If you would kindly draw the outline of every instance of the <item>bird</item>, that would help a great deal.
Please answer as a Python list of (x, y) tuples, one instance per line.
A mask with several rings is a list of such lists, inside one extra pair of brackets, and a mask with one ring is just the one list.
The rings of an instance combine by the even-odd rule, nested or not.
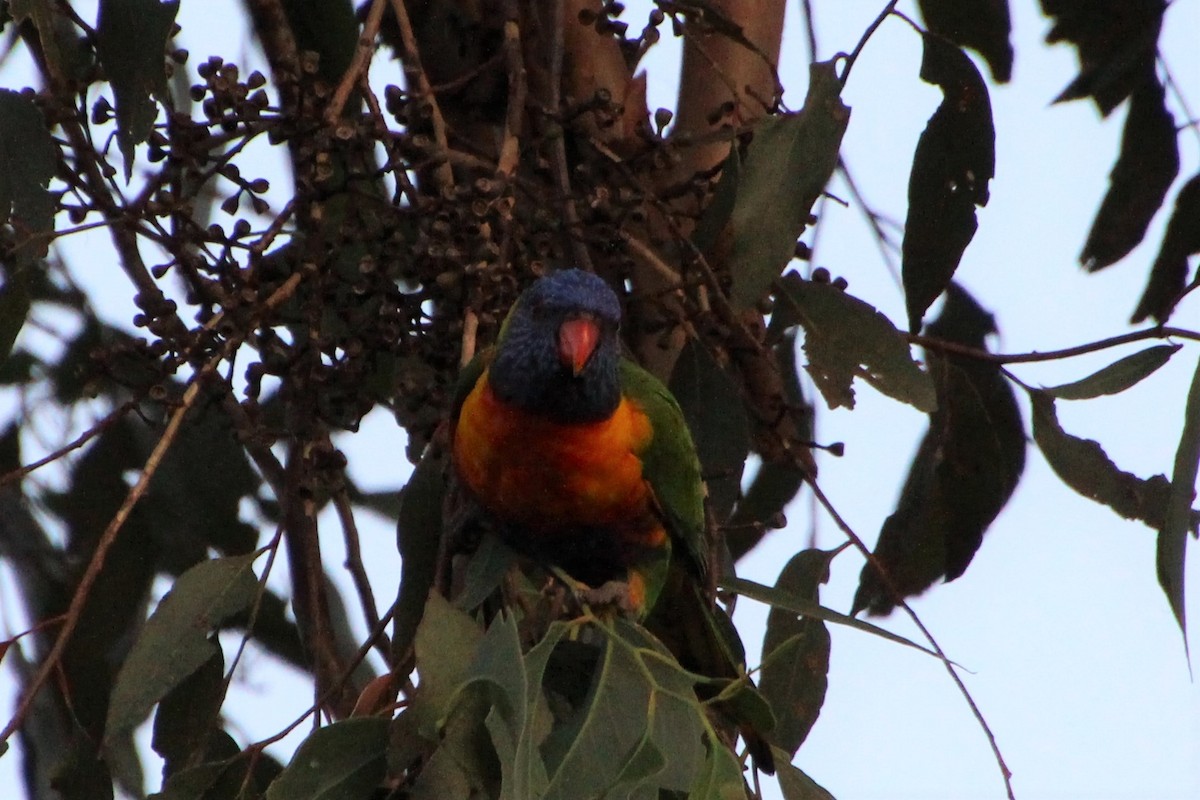
[[(462, 371), (451, 415), (450, 452), (454, 475), (507, 545), (583, 584), (582, 599), (612, 601), (659, 638), (685, 669), (705, 677), (732, 681), (745, 677), (745, 651), (727, 614), (713, 603), (709, 559), (713, 544), (705, 510), (705, 488), (697, 452), (679, 404), (661, 381), (622, 354), (620, 341), (621, 303), (601, 277), (572, 267), (542, 276), (519, 296), (502, 325), (495, 346), (479, 353)], [(773, 758), (760, 730), (731, 713), (760, 771), (774, 772)]]

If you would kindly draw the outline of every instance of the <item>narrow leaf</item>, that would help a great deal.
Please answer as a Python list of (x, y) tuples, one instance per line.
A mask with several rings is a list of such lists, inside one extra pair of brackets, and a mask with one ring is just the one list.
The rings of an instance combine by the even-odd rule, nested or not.
[(723, 165), (720, 177), (717, 182), (711, 199), (698, 220), (691, 238), (693, 243), (699, 252), (709, 254), (723, 236), (729, 234), (728, 226), (735, 207), (742, 168), (742, 160), (737, 143), (733, 142), (730, 149), (730, 153)]
[[(784, 609), (772, 608), (769, 613), (763, 645), (763, 663), (758, 687), (771, 706), (777, 722), (769, 740), (788, 753), (787, 762), (793, 757), (819, 716), (827, 688), (831, 641), (824, 622), (818, 619), (802, 618)], [(819, 603), (819, 586), (828, 580), (830, 563), (838, 551), (805, 550), (795, 555), (783, 569), (776, 583), (776, 589)]]
[(1007, 0), (919, 0), (918, 6), (930, 32), (941, 36), (960, 46), (976, 50), (987, 62), (995, 81), (1002, 83), (1008, 82), (1011, 76), (1014, 53), (1010, 40), (1011, 23)]
[[(52, 138), (41, 113), (31, 100), (13, 91), (0, 88), (0, 224), (12, 220), (19, 223), (18, 231), (22, 238), (32, 232), (48, 232), (53, 228), (54, 200), (47, 188), (55, 173), (56, 153)], [(17, 251), (31, 258), (45, 253), (48, 238), (36, 248), (21, 248)]]
[(422, 621), (416, 632), (414, 645), (417, 670), (420, 676), (418, 695), (421, 702), (414, 710), (421, 717), (421, 732), (435, 738), (439, 726), (450, 709), (453, 698), (467, 678), (470, 667), (483, 633), (478, 623), (466, 613), (456, 608), (438, 592), (430, 592)]
[(47, 70), (59, 84), (65, 84), (72, 80), (80, 78), (88, 61), (87, 50), (76, 33), (77, 29), (59, 10), (55, 0), (9, 0), (9, 10), (15, 22), (30, 21), (37, 30), (37, 37)]
[(781, 757), (777, 757), (777, 763), (781, 764), (779, 775), (779, 783), (784, 800), (834, 800), (833, 795), (814, 781), (811, 777)]
[(1097, 442), (1076, 437), (1064, 432), (1058, 421), (1054, 401), (1048, 394), (1034, 391), (1030, 393), (1033, 415), (1033, 437), (1053, 470), (1067, 485), (1083, 496), (1108, 506), (1125, 518), (1143, 521), (1152, 528), (1162, 529), (1172, 487), (1165, 476), (1159, 475), (1144, 479), (1120, 470)]
[(936, 652), (911, 640), (868, 622), (834, 610), (792, 593), (742, 578), (724, 578), (720, 584), (721, 588), (766, 604), (774, 608), (784, 609), (796, 615), (820, 620), (829, 623), (843, 625), (920, 651), (941, 660)]
[(291, 762), (265, 792), (267, 800), (351, 800), (371, 797), (380, 786), (385, 776), (389, 721), (381, 718), (361, 717), (346, 720), (318, 729), (301, 744)]
[(873, 307), (832, 285), (803, 280), (793, 272), (783, 278), (780, 301), (788, 306), (788, 312), (795, 315), (805, 332), (804, 350), (809, 360), (807, 369), (830, 408), (854, 407), (853, 377), (861, 377), (881, 392), (927, 412), (935, 409), (937, 401), (930, 375), (921, 370), (913, 359), (908, 342), (886, 317)]
[(1199, 362), (1187, 398), (1183, 428), (1176, 454), (1165, 519), (1157, 540), (1156, 562), (1158, 578), (1180, 627), (1187, 650), (1187, 635), (1185, 615), (1185, 561), (1188, 530), (1194, 528), (1191, 509), (1194, 498), (1197, 473), (1200, 466), (1200, 364)]
[(1153, 67), (1157, 42), (1167, 3), (1163, 0), (1141, 0), (1137, 2), (1110, 1), (1096, 8), (1082, 0), (1041, 0), (1042, 12), (1054, 19), (1054, 25), (1046, 37), (1048, 44), (1066, 40), (1076, 46), (1081, 67), (1080, 73), (1054, 101), (1061, 102), (1092, 96), (1102, 114), (1106, 116), (1132, 92), (1146, 70)]
[(679, 403), (694, 440), (707, 486), (710, 507), (719, 523), (727, 519), (740, 492), (741, 477), (750, 447), (750, 426), (737, 384), (698, 340), (690, 339), (681, 351), (670, 380), (669, 388)]
[(795, 254), (795, 243), (809, 222), (811, 210), (836, 167), (841, 140), (849, 121), (849, 111), (840, 98), (841, 84), (833, 61), (811, 64), (808, 92), (802, 112), (768, 117), (759, 122), (738, 177), (737, 196), (731, 217), (733, 248), (730, 264), (733, 281), (730, 299), (737, 308), (749, 308), (758, 303)]
[(1187, 258), (1200, 252), (1200, 173), (1189, 179), (1179, 192), (1157, 256), (1152, 267), (1148, 283), (1131, 321), (1140, 322), (1152, 315), (1158, 322), (1166, 322), (1175, 306), (1183, 295), (1188, 268)]
[(935, 36), (925, 34), (920, 78), (941, 88), (944, 98), (918, 139), (908, 186), (908, 210), (902, 244), (902, 275), (910, 332), (919, 332), (924, 313), (949, 284), (977, 227), (976, 207), (988, 204), (989, 184), (995, 173), (995, 133), (987, 87), (973, 63), (960, 49)]
[(4, 365), (7, 361), (18, 336), (27, 318), (31, 305), (31, 301), (26, 282), (21, 275), (13, 276), (10, 271), (5, 277), (5, 283), (0, 286), (0, 365)]
[(96, 32), (98, 57), (112, 86), (115, 99), (118, 143), (123, 156), (126, 180), (132, 177), (135, 145), (148, 139), (157, 115), (152, 95), (164, 103), (169, 102), (169, 90), (165, 69), (165, 49), (179, 6), (179, 0), (100, 0)]
[(401, 493), (397, 529), (397, 545), (402, 561), (393, 639), (394, 655), (398, 663), (411, 657), (411, 648), (435, 580), (439, 544), (442, 533), (442, 510), (447, 462), (445, 456), (429, 448), (417, 465)]
[(150, 617), (118, 673), (109, 707), (105, 733), (106, 742), (130, 730), (145, 718), (151, 707), (208, 661), (219, 646), (209, 639), (209, 634), (231, 617), (249, 608), (259, 588), (252, 566), (258, 552), (248, 555), (204, 561), (181, 575)]
[(1183, 345), (1156, 345), (1125, 357), (1078, 381), (1044, 389), (1045, 393), (1062, 400), (1079, 400), (1120, 393), (1142, 381), (1166, 363)]
[(1094, 221), (1080, 258), (1081, 263), (1088, 271), (1097, 271), (1123, 258), (1141, 242), (1152, 219), (1162, 205), (1167, 192), (1179, 170), (1179, 152), (1174, 119), (1166, 104), (1165, 92), (1151, 64), (1146, 70), (1146, 77), (1133, 93), (1126, 118), (1119, 157), (1110, 174), (1110, 185)]

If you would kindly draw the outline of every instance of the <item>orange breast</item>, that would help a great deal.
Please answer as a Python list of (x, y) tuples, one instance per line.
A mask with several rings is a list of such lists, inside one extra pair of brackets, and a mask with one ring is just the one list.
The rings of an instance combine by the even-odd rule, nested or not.
[(577, 425), (560, 424), (502, 405), (488, 386), (485, 372), (462, 406), (454, 434), (453, 453), (457, 472), (488, 510), (505, 522), (518, 524), (533, 535), (550, 535), (576, 527), (611, 528), (655, 540), (663, 535), (661, 526), (653, 516), (650, 490), (642, 476), (642, 463), (637, 455), (653, 436), (647, 417), (635, 403), (624, 398), (611, 418), (600, 422)]

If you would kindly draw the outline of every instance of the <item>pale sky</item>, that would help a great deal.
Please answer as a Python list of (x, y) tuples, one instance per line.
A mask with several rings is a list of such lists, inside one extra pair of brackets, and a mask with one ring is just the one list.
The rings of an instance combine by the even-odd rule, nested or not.
[[(1031, 444), (1025, 476), (964, 577), (911, 603), (950, 657), (971, 671), (963, 677), (996, 736), (1020, 798), (1200, 798), (1200, 693), (1190, 679), (1179, 630), (1154, 576), (1154, 530), (1124, 520), (1064, 487)], [(1102, 121), (1091, 103), (1048, 104), (1078, 71), (1073, 48), (1041, 44), (1049, 25), (1033, 0), (1011, 0), (1016, 58), (1012, 84), (990, 89), (997, 130), (997, 178), (957, 277), (996, 315), (1002, 333), (992, 347), (1008, 353), (1061, 348), (1123, 333), (1157, 248), (1166, 214), (1157, 216), (1144, 244), (1128, 258), (1098, 275), (1084, 275), (1076, 263), (1119, 146), (1124, 106)], [(829, 691), (822, 714), (796, 762), (840, 800), (876, 798), (1001, 798), (1005, 791), (988, 743), (939, 662), (880, 639), (834, 626)], [(917, 137), (940, 99), (940, 91), (919, 81), (920, 38), (896, 19), (879, 29), (854, 69), (843, 99), (854, 109), (842, 152), (867, 198), (878, 210), (903, 220), (908, 171)], [(859, 384), (855, 411), (819, 409), (817, 440), (846, 442), (844, 458), (821, 458), (821, 486), (857, 533), (871, 543), (893, 505), (926, 420), (922, 415)], [(1200, 347), (1191, 342), (1151, 379), (1118, 397), (1058, 405), (1062, 424), (1072, 433), (1098, 439), (1121, 468), (1144, 477), (1171, 469), (1185, 397)], [(849, 280), (851, 293), (876, 306), (903, 328), (903, 299), (858, 211), (826, 203), (815, 263)], [(228, 704), (232, 731), (242, 744), (270, 735), (303, 711), (310, 691), (298, 675), (253, 652)], [(400, 457), (404, 436), (387, 414), (375, 413), (358, 434), (341, 438), (354, 476), (366, 490), (400, 487), (410, 467)], [(787, 558), (815, 533), (821, 547), (840, 545), (841, 536), (804, 493), (788, 514), (791, 526), (773, 535), (739, 567), (742, 576), (770, 584)], [(228, 21), (241, 19), (221, 3), (184, 2), (180, 17), (192, 69), (212, 53), (238, 61), (253, 48)], [(1163, 51), (1194, 109), (1200, 109), (1200, 3), (1178, 0), (1168, 10)], [(883, 0), (816, 0), (821, 58), (852, 49)], [(359, 527), (375, 592), (385, 606), (399, 573), (391, 522), (363, 514)], [(1052, 385), (1081, 377), (1138, 348), (1129, 347), (1060, 363), (1012, 368), (1026, 383)], [(803, 103), (806, 54), (796, 3), (791, 3), (781, 73), (791, 108)], [(847, 551), (836, 560), (823, 603), (848, 611), (863, 560)], [(665, 51), (648, 60), (651, 107), (673, 105), (672, 68)], [(97, 266), (82, 277), (87, 285), (115, 284), (107, 320), (126, 320), (127, 289)], [(743, 600), (736, 616), (755, 662), (765, 609)], [(1168, 197), (1200, 166), (1200, 138), (1181, 137), (1181, 178)], [(324, 520), (323, 540), (333, 572), (341, 562), (337, 522)], [(1200, 307), (1192, 297), (1176, 310), (1172, 324), (1200, 330)], [(0, 787), (18, 785), (16, 751), (0, 758)], [(900, 613), (881, 623), (913, 639), (919, 635)], [(0, 72), (0, 86), (22, 86), (16, 62)], [(14, 691), (10, 673), (0, 671), (0, 697), (8, 704)], [(14, 613), (0, 573), (3, 620), (11, 626)], [(69, 261), (87, 252), (83, 236), (65, 249)], [(148, 787), (160, 788), (153, 754), (147, 760)], [(1187, 606), (1193, 620), (1200, 617), (1194, 586)], [(1194, 541), (1188, 561), (1193, 581), (1198, 563)], [(272, 751), (285, 760), (295, 736)], [(0, 392), (0, 413), (10, 414), (11, 403)], [(1017, 393), (1028, 426), (1028, 405)], [(836, 181), (830, 191), (849, 196)]]

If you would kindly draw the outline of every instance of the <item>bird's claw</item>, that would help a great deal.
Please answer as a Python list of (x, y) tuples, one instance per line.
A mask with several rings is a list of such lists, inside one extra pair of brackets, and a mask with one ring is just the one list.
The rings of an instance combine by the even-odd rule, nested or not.
[(581, 602), (590, 606), (598, 606), (606, 608), (615, 608), (628, 615), (635, 614), (638, 610), (629, 582), (618, 580), (610, 580), (598, 587), (592, 588), (580, 585), (576, 591)]

